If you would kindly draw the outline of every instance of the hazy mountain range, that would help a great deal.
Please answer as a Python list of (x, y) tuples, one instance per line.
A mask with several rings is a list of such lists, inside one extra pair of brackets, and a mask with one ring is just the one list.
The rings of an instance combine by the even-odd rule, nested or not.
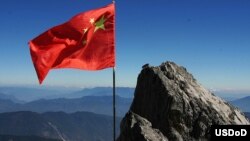
[[(62, 139), (76, 141), (84, 139), (84, 141), (108, 141), (112, 140), (112, 87), (101, 87), (75, 90), (69, 89), (60, 90), (54, 89), (21, 88), (7, 87), (0, 87), (0, 141), (9, 141), (9, 139), (18, 139), (18, 141), (41, 140), (53, 141), (53, 139), (64, 140)], [(134, 88), (118, 87), (117, 90), (116, 104), (117, 120), (117, 131), (119, 131), (119, 124), (121, 119), (130, 107), (133, 98)], [(245, 112), (250, 112), (249, 108), (250, 98), (246, 97), (232, 101), (231, 102), (232, 104), (237, 106)], [(250, 117), (250, 113), (246, 113), (246, 116)], [(25, 111), (32, 111), (30, 112), (23, 112)]]
[(56, 89), (40, 87), (36, 88), (20, 87), (16, 87), (12, 86), (14, 87), (0, 87), (0, 91), (1, 95), (6, 95), (4, 96), (12, 97), (12, 100), (17, 100), (20, 102), (27, 102), (37, 100), (43, 98), (50, 99), (48, 98), (53, 98), (57, 96), (59, 96), (65, 94), (71, 93), (74, 91), (70, 89), (66, 89), (60, 88), (62, 89)]
[[(42, 112), (57, 111), (63, 111), (67, 113), (71, 113), (79, 111), (86, 111), (93, 112), (99, 114), (112, 115), (112, 87), (101, 87), (81, 89), (72, 89), (62, 88), (58, 89), (33, 88), (11, 87), (0, 87), (0, 113), (6, 112), (19, 111), (32, 111), (42, 113)], [(128, 110), (132, 100), (134, 92), (134, 88), (124, 87), (116, 87), (117, 102), (116, 100), (117, 108), (117, 113), (119, 116), (123, 116), (127, 110)], [(238, 107), (245, 112), (250, 112), (250, 94), (244, 93), (236, 94), (238, 93), (229, 93), (228, 95), (224, 92), (215, 93), (215, 94), (230, 102), (234, 105)]]
[[(31, 111), (40, 113), (54, 111), (54, 112), (61, 111), (68, 113), (72, 113), (80, 111), (86, 111), (95, 113), (100, 114), (111, 115), (113, 114), (112, 107), (112, 87), (100, 87), (83, 89), (83, 90), (72, 91), (72, 89), (63, 91), (63, 90), (48, 89), (40, 88), (42, 89), (34, 88), (10, 87), (0, 87), (0, 113), (8, 112), (23, 111)], [(122, 87), (116, 87), (116, 110), (117, 116), (123, 116), (128, 110), (132, 100), (134, 88)]]
[[(40, 141), (58, 141), (56, 139), (63, 141), (108, 141), (112, 140), (112, 135), (113, 125), (112, 116), (107, 116), (112, 114), (112, 88), (108, 87), (108, 88), (100, 87), (96, 88), (73, 91), (68, 90), (64, 92), (62, 92), (55, 90), (44, 90), (32, 88), (22, 88), (0, 87), (0, 141), (7, 141), (13, 140), (22, 141), (29, 141), (33, 140)], [(120, 121), (129, 108), (131, 104), (134, 88), (117, 88), (116, 107), (116, 112), (117, 116), (116, 120), (117, 136), (118, 134)], [(89, 111), (87, 112), (81, 112), (83, 111)]]
[[(46, 99), (67, 98), (80, 98), (84, 96), (111, 96), (113, 91), (112, 87), (103, 87), (87, 88), (83, 89), (75, 88), (52, 88), (38, 87), (34, 88), (22, 87), (6, 87), (0, 86), (0, 99), (9, 99), (13, 101), (14, 102), (24, 103), (25, 102), (29, 102), (41, 99)], [(134, 88), (124, 87), (116, 87), (116, 95), (121, 97), (128, 98), (133, 98), (134, 90)]]
[(242, 98), (229, 102), (240, 109), (244, 112), (250, 112), (250, 96), (248, 96), (246, 97)]
[[(78, 98), (84, 96), (108, 96), (112, 95), (112, 92), (113, 88), (111, 87), (98, 87), (94, 88), (88, 88), (69, 94), (63, 96), (66, 98)], [(128, 98), (133, 98), (134, 94), (134, 90), (135, 90), (134, 88), (124, 87), (117, 87), (116, 90), (116, 94), (121, 97)]]
[(218, 91), (214, 91), (213, 93), (218, 96), (222, 98), (227, 101), (232, 101), (242, 98), (249, 96), (250, 96), (250, 91), (239, 91), (233, 90), (235, 91), (225, 90), (224, 91), (222, 90)]
[[(38, 100), (26, 103), (15, 103), (10, 100), (3, 99), (1, 100), (0, 98), (0, 113), (8, 112), (23, 111), (30, 111), (42, 113), (44, 112), (48, 112), (52, 111), (53, 112), (62, 111), (68, 113), (72, 113), (80, 111), (86, 111), (95, 113), (100, 114), (111, 115), (113, 114), (112, 107), (112, 96), (87, 96), (80, 98), (68, 99), (64, 98), (52, 99), (47, 100), (45, 99)], [(116, 110), (117, 116), (123, 117), (129, 108), (131, 104), (132, 100), (131, 98), (123, 98), (119, 96), (116, 96)]]
[[(58, 139), (65, 141), (108, 141), (112, 140), (113, 118), (110, 116), (100, 115), (87, 112), (77, 112), (72, 114), (68, 114), (61, 112), (49, 112), (41, 114), (36, 113), (32, 112), (14, 112), (10, 113), (4, 113), (0, 114), (0, 135), (4, 135), (27, 136), (37, 136), (45, 138)], [(119, 125), (121, 118), (116, 118), (117, 125)], [(117, 126), (117, 132), (119, 126)]]

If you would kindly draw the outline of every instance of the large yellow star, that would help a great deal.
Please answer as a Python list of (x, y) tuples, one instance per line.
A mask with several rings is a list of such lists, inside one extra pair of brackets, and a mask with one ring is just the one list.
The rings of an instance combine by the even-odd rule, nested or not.
[(94, 31), (95, 33), (98, 29), (102, 29), (105, 30), (104, 23), (106, 20), (105, 18), (104, 20), (104, 15), (103, 15), (100, 20), (99, 20), (95, 23), (95, 27)]

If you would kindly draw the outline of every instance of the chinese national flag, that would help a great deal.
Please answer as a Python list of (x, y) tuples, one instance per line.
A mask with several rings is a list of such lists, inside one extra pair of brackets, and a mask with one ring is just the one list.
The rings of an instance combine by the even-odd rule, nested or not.
[(115, 39), (114, 35), (115, 29), (115, 9), (114, 4), (110, 4), (110, 5), (100, 8), (81, 13), (75, 16), (65, 23), (54, 27), (43, 33), (34, 39), (29, 42), (31, 56), (35, 67), (40, 84), (42, 83), (48, 73), (50, 69), (67, 68), (74, 68), (86, 70), (99, 70), (115, 66)]

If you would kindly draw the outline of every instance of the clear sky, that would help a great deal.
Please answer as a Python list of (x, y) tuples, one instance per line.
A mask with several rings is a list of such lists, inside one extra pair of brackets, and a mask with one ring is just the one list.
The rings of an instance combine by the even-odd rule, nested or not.
[[(250, 0), (116, 0), (116, 21), (117, 81), (117, 86), (124, 86), (135, 87), (137, 78), (142, 66), (146, 63), (153, 65), (159, 65), (163, 62), (169, 60), (185, 67), (194, 75), (201, 84), (208, 88), (221, 89), (250, 90)], [(76, 14), (84, 11), (100, 7), (111, 3), (111, 0), (27, 0), (23, 1), (19, 0), (1, 0), (0, 9), (0, 15), (1, 19), (0, 24), (0, 85), (38, 85), (38, 81), (36, 75), (29, 53), (28, 41), (50, 28), (56, 25), (63, 23)], [(108, 69), (94, 72), (69, 69), (64, 69), (60, 70), (52, 70), (44, 81), (43, 85), (48, 86), (90, 87), (97, 86), (112, 86), (112, 69)]]

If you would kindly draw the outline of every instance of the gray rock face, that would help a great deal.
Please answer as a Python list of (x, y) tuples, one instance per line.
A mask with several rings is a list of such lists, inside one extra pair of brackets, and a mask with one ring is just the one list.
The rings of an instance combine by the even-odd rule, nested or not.
[(121, 123), (121, 133), (117, 141), (168, 141), (166, 140), (175, 141), (186, 141), (209, 140), (210, 136), (209, 131), (212, 124), (250, 124), (247, 119), (240, 111), (216, 96), (199, 84), (197, 82), (190, 73), (187, 72), (185, 68), (177, 65), (172, 62), (167, 62), (157, 67), (144, 66), (138, 78), (134, 99), (129, 111)]
[(130, 112), (129, 111), (126, 115), (125, 120), (122, 121), (124, 126), (122, 126), (122, 130), (126, 132), (122, 132), (124, 133), (120, 135), (119, 140), (128, 141), (168, 141), (166, 137), (157, 129), (154, 129), (149, 121), (134, 113)]

